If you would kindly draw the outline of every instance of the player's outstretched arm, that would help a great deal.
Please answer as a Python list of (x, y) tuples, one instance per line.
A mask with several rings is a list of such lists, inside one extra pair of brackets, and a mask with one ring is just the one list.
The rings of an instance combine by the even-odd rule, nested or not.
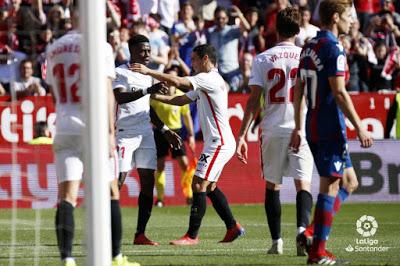
[(149, 75), (158, 80), (166, 82), (178, 88), (191, 89), (193, 89), (191, 82), (187, 79), (183, 77), (180, 77), (169, 74), (163, 73), (147, 68), (144, 64), (135, 63), (130, 66), (130, 70), (135, 71), (133, 72), (138, 72), (145, 75)]
[(259, 86), (255, 85), (250, 85), (251, 93), (247, 102), (244, 116), (242, 121), (241, 126), (237, 140), (236, 155), (239, 160), (243, 163), (247, 164), (248, 153), (248, 147), (245, 138), (247, 132), (251, 124), (254, 119), (255, 115), (260, 108), (260, 100), (263, 89)]
[(355, 109), (351, 99), (345, 88), (345, 80), (343, 76), (335, 76), (333, 77), (329, 77), (329, 83), (334, 97), (336, 102), (339, 106), (345, 115), (351, 122), (357, 131), (358, 137), (362, 147), (365, 148), (372, 146), (373, 142), (372, 138), (370, 134), (366, 129), (362, 127), (361, 121)]
[(159, 83), (154, 84), (150, 87), (142, 90), (130, 91), (128, 91), (128, 89), (124, 87), (118, 87), (114, 89), (114, 95), (116, 100), (118, 104), (122, 104), (131, 102), (136, 100), (148, 94), (161, 93), (165, 93), (169, 90), (168, 89), (163, 82), (159, 82)]
[(298, 152), (301, 142), (301, 136), (303, 129), (304, 122), (303, 119), (302, 112), (303, 114), (303, 109), (305, 105), (304, 92), (304, 87), (301, 80), (298, 78), (296, 81), (296, 85), (294, 89), (294, 99), (293, 103), (294, 107), (294, 111), (295, 127), (292, 133), (291, 138), (289, 145), (289, 146), (294, 152)]
[(156, 94), (152, 94), (151, 98), (158, 101), (169, 104), (174, 105), (180, 106), (188, 104), (192, 102), (192, 100), (188, 97), (185, 95), (166, 95)]

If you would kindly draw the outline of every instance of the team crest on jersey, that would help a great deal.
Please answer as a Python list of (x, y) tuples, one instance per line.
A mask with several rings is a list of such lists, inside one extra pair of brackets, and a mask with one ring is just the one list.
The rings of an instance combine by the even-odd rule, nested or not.
[(345, 71), (345, 65), (346, 59), (344, 55), (339, 55), (337, 58), (337, 70), (340, 71)]

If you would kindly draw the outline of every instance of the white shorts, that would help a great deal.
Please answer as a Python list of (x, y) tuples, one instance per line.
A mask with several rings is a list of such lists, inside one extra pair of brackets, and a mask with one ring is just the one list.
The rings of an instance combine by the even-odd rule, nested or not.
[[(83, 151), (82, 136), (78, 135), (56, 135), (54, 140), (53, 149), (55, 154), (56, 172), (58, 183), (61, 183), (67, 181), (81, 180), (83, 173)], [(115, 151), (115, 155), (109, 159), (108, 164), (108, 180), (111, 181), (118, 178), (118, 165), (117, 160), (118, 156)]]
[(294, 153), (289, 147), (290, 137), (268, 137), (262, 136), (261, 141), (261, 162), (264, 179), (275, 184), (282, 184), (282, 180), (283, 176), (290, 177), (300, 180), (311, 182), (313, 167), (313, 157), (305, 138), (302, 138), (300, 147), (298, 153)]
[(234, 154), (235, 150), (235, 145), (228, 145), (223, 145), (213, 146), (204, 146), (202, 153), (199, 158), (198, 161), (195, 173), (194, 175), (211, 182), (217, 182), (225, 165), (231, 158)]
[(139, 135), (135, 136), (117, 136), (117, 145), (119, 165), (120, 172), (127, 172), (134, 168), (147, 169), (151, 169), (156, 170), (157, 159), (155, 142), (154, 139), (153, 132), (149, 130), (148, 134)]

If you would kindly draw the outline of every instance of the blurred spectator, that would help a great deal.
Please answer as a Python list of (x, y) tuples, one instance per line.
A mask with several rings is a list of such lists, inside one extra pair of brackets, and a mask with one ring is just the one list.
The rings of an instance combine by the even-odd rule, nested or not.
[(266, 11), (265, 20), (265, 31), (264, 35), (266, 42), (266, 47), (267, 49), (275, 45), (275, 44), (277, 40), (277, 34), (275, 24), (276, 26), (276, 21), (277, 15), (279, 11), (284, 9), (290, 5), (290, 4), (288, 0), (274, 0), (268, 7)]
[(34, 71), (33, 66), (33, 61), (25, 59), (21, 61), (20, 68), (20, 77), (17, 81), (12, 83), (12, 88), (16, 93), (17, 100), (27, 96), (42, 96), (46, 95), (46, 90), (42, 87), (41, 83), (41, 79), (33, 76)]
[(64, 23), (65, 25), (64, 11), (60, 5), (54, 5), (50, 10), (48, 14), (48, 17), (47, 26), (52, 32), (55, 39), (56, 39), (62, 36), (65, 32)]
[(228, 10), (222, 7), (218, 7), (215, 11), (215, 26), (209, 29), (207, 38), (209, 43), (213, 45), (217, 49), (218, 59), (218, 68), (222, 76), (228, 84), (233, 93), (239, 89), (241, 74), (239, 67), (238, 54), (239, 39), (243, 31), (250, 29), (250, 26), (239, 9), (233, 5), (231, 12), (231, 15), (240, 19), (241, 23), (241, 27), (234, 25), (227, 25), (229, 15)]
[(130, 53), (128, 43), (128, 41), (130, 37), (129, 33), (129, 29), (125, 27), (121, 27), (119, 30), (120, 34), (121, 47), (122, 47), (124, 54), (126, 58), (130, 58)]
[(59, 3), (62, 8), (64, 12), (64, 18), (66, 19), (70, 19), (71, 17), (71, 11), (73, 0), (61, 0), (61, 2)]
[(6, 95), (7, 92), (6, 91), (2, 84), (0, 82), (0, 96), (2, 96)]
[(375, 92), (381, 90), (391, 90), (391, 81), (384, 78), (381, 75), (384, 67), (387, 55), (387, 48), (384, 42), (378, 42), (375, 46), (374, 50), (377, 58), (377, 64), (370, 64), (370, 70), (369, 91), (371, 92)]
[(390, 136), (394, 122), (395, 120), (396, 122), (395, 137), (396, 139), (400, 139), (400, 90), (398, 90), (391, 105), (387, 115), (385, 131), (384, 138), (390, 138)]
[(33, 52), (33, 49), (36, 45), (40, 30), (42, 26), (46, 24), (46, 15), (43, 10), (42, 4), (42, 0), (32, 0), (31, 6), (25, 6), (20, 8), (17, 15), (17, 30), (20, 50), (24, 51), (25, 53), (30, 54)]
[(184, 60), (186, 65), (190, 66), (191, 64), (191, 55), (193, 48), (199, 45), (205, 44), (207, 43), (206, 30), (204, 29), (205, 23), (203, 19), (201, 17), (195, 16), (193, 19), (195, 26), (195, 30), (191, 32), (190, 33), (187, 38), (187, 42), (184, 45), (184, 46), (179, 49), (181, 55), (182, 55), (181, 51), (184, 50), (187, 55)]
[(173, 67), (178, 68), (179, 71), (178, 76), (186, 76), (190, 75), (191, 71), (187, 64), (186, 64), (180, 56), (179, 51), (177, 46), (175, 45), (176, 46), (172, 46), (170, 52), (168, 56), (168, 63), (165, 68), (168, 69), (175, 68)]
[(249, 9), (248, 9), (246, 13), (245, 17), (248, 22), (250, 26), (250, 30), (248, 32), (244, 32), (244, 33), (241, 39), (241, 47), (240, 58), (244, 57), (243, 56), (243, 53), (250, 52), (254, 57), (257, 53), (261, 52), (256, 50), (257, 45), (254, 43), (258, 41), (258, 36), (260, 31), (258, 21), (259, 23), (259, 11), (257, 8), (253, 7)]
[(367, 29), (366, 35), (372, 38), (376, 42), (384, 42), (387, 47), (393, 47), (396, 43), (395, 39), (400, 37), (400, 31), (398, 26), (394, 24), (393, 18), (390, 11), (385, 11), (379, 15), (375, 15), (370, 19), (370, 23)]
[(250, 91), (250, 89), (248, 85), (250, 77), (253, 60), (253, 56), (251, 53), (247, 52), (245, 52), (243, 56), (243, 58), (240, 62), (240, 68), (242, 79), (240, 84), (239, 89), (237, 92), (245, 93), (249, 93)]
[(165, 67), (168, 62), (168, 53), (170, 49), (165, 40), (167, 39), (165, 31), (160, 30), (160, 16), (156, 14), (151, 14), (148, 19), (148, 24), (150, 31), (145, 33), (144, 35), (149, 37), (151, 49), (151, 60), (148, 66), (149, 68), (163, 72)]
[(196, 27), (192, 17), (193, 17), (193, 9), (190, 3), (186, 3), (181, 6), (180, 14), (180, 18), (173, 26), (172, 31), (172, 44), (177, 43), (179, 46), (180, 57), (188, 64), (190, 64), (191, 51), (193, 47), (189, 43), (188, 45), (189, 39), (189, 34), (194, 31)]
[(130, 31), (129, 35), (132, 36), (136, 35), (137, 34), (148, 36), (148, 31), (147, 31), (145, 22), (142, 20), (138, 20), (133, 22), (131, 28), (130, 26)]
[(299, 8), (300, 14), (300, 31), (296, 38), (295, 42), (297, 46), (301, 47), (310, 39), (311, 39), (316, 36), (317, 33), (320, 29), (310, 23), (311, 17), (311, 13), (310, 9), (306, 6), (303, 6)]
[(170, 41), (170, 37), (166, 32), (161, 29), (161, 23), (160, 25), (161, 17), (159, 14), (150, 14), (147, 20), (147, 25), (149, 29), (149, 36), (150, 38), (154, 38), (161, 39), (165, 44), (165, 45), (169, 46)]
[(107, 0), (106, 5), (107, 21), (106, 19), (107, 25), (107, 29), (109, 30), (122, 27), (121, 26), (121, 12), (119, 8), (116, 4), (113, 3), (113, 1)]
[(383, 0), (382, 3), (382, 7), (381, 12), (386, 12), (386, 11), (390, 12), (392, 17), (393, 17), (394, 25), (395, 23), (398, 27), (400, 24), (400, 14), (396, 12), (395, 7), (392, 0)]
[(168, 34), (172, 33), (171, 32), (172, 27), (174, 23), (177, 19), (178, 12), (180, 11), (180, 5), (179, 0), (159, 0), (158, 7), (158, 13), (161, 17), (161, 19), (160, 23), (164, 31)]
[(46, 26), (44, 26), (41, 31), (39, 37), (38, 41), (37, 41), (35, 49), (36, 54), (40, 55), (40, 54), (44, 53), (47, 46), (49, 44), (53, 42), (53, 33), (50, 28), (49, 28)]
[(122, 45), (120, 38), (120, 31), (116, 29), (115, 29), (108, 34), (108, 41), (113, 49), (115, 64), (117, 66), (127, 63), (129, 60), (129, 56), (126, 55), (124, 48)]
[(0, 49), (0, 82), (8, 94), (10, 91), (10, 84), (20, 78), (19, 67), (22, 60), (26, 58), (25, 54), (21, 52), (12, 50), (7, 46), (2, 46)]
[(3, 7), (4, 8), (0, 8), (0, 45), (7, 45), (13, 49), (18, 49), (19, 43), (16, 33), (16, 19), (10, 15), (10, 11), (7, 8)]
[(373, 3), (374, 5), (374, 0), (354, 0), (354, 4), (357, 14), (358, 19), (360, 23), (360, 28), (362, 32), (365, 32), (367, 28), (369, 18), (374, 12), (374, 8)]
[(376, 64), (377, 60), (375, 54), (374, 54), (372, 45), (369, 42), (362, 34), (359, 30), (360, 25), (358, 20), (355, 20), (351, 27), (349, 34), (350, 35), (345, 38), (346, 46), (344, 45), (346, 50), (347, 60), (348, 65), (350, 74), (349, 81), (347, 85), (347, 91), (368, 91), (366, 80), (368, 80), (368, 61), (372, 64)]
[(190, 2), (194, 10), (196, 10), (196, 13), (198, 16), (203, 18), (207, 25), (211, 25), (214, 19), (214, 15), (215, 9), (216, 9), (218, 4), (216, 0), (191, 0), (188, 2)]
[(39, 121), (35, 123), (34, 128), (34, 137), (30, 142), (29, 140), (28, 144), (35, 145), (40, 145), (53, 144), (53, 140), (50, 135), (50, 132), (48, 128), (47, 122), (43, 121)]
[(157, 13), (158, 9), (158, 0), (138, 0), (140, 11), (140, 13), (142, 17), (146, 17), (150, 14), (154, 14)]

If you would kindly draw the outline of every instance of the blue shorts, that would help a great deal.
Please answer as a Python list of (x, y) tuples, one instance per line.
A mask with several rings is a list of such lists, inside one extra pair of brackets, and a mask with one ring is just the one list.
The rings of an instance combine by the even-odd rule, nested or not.
[(316, 142), (308, 141), (311, 151), (313, 155), (315, 164), (317, 169), (320, 176), (329, 177), (334, 177), (341, 178), (343, 175), (344, 169), (352, 167), (352, 165), (348, 150), (348, 146), (347, 142), (339, 141), (320, 141)]

